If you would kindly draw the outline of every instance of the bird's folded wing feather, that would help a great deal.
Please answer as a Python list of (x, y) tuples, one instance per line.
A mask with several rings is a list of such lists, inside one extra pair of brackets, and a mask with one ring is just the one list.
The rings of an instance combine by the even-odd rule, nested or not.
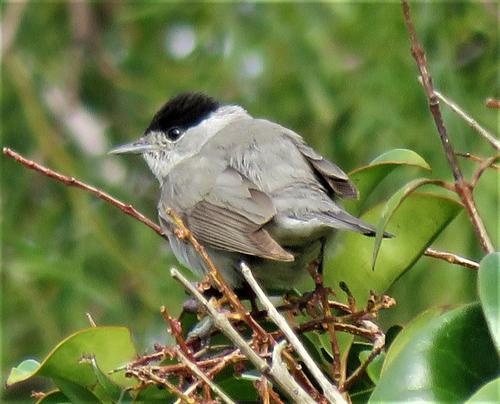
[(319, 176), (323, 178), (334, 193), (340, 197), (349, 199), (358, 198), (358, 191), (355, 185), (351, 182), (346, 173), (333, 163), (326, 159), (305, 143), (303, 141), (299, 136), (295, 135), (290, 137), (299, 151), (308, 161)]
[(269, 234), (263, 227), (268, 222), (275, 216), (276, 210), (270, 197), (235, 169), (228, 167), (219, 174), (212, 188), (186, 215), (187, 226), (201, 243), (215, 248), (280, 261), (294, 261), (293, 255), (284, 250)]

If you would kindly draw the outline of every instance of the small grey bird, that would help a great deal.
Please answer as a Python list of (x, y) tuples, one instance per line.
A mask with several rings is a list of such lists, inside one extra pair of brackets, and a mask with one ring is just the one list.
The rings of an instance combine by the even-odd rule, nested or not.
[(371, 236), (375, 234), (373, 226), (349, 214), (337, 202), (337, 198), (357, 198), (358, 192), (355, 186), (338, 166), (324, 158), (304, 142), (301, 136), (283, 126), (267, 120), (254, 118), (240, 106), (219, 104), (214, 99), (200, 93), (185, 93), (171, 99), (158, 111), (140, 139), (132, 143), (117, 147), (110, 152), (115, 154), (130, 153), (141, 154), (160, 183), (161, 194), (158, 206), (160, 225), (167, 235), (174, 254), (181, 263), (202, 277), (207, 271), (201, 259), (190, 244), (178, 240), (173, 233), (173, 226), (165, 210), (168, 206), (178, 213), (199, 242), (203, 245), (227, 282), (234, 287), (241, 287), (244, 282), (238, 266), (242, 260), (248, 264), (256, 277), (266, 289), (290, 288), (308, 274), (306, 267), (315, 260), (321, 261), (326, 238), (338, 229), (354, 231)]

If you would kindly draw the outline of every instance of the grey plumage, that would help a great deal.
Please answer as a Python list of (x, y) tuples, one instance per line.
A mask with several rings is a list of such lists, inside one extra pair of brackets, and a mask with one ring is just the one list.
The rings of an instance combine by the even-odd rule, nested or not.
[(322, 241), (336, 229), (350, 230), (369, 235), (374, 235), (374, 227), (347, 213), (337, 202), (337, 198), (355, 198), (358, 194), (356, 187), (339, 167), (324, 158), (305, 143), (299, 135), (284, 127), (266, 120), (253, 118), (240, 107), (233, 106), (221, 107), (217, 104), (205, 111), (206, 116), (193, 125), (180, 128), (182, 134), (178, 139), (170, 140), (166, 136), (169, 123), (148, 128), (145, 136), (133, 144), (116, 149), (116, 153), (133, 151), (134, 147), (141, 152), (160, 182), (161, 192), (158, 208), (161, 225), (167, 233), (174, 253), (181, 262), (198, 274), (204, 274), (204, 265), (190, 245), (176, 239), (172, 232), (172, 227), (165, 209), (170, 206), (180, 215), (199, 242), (203, 244), (227, 281), (234, 286), (241, 286), (242, 279), (239, 273), (239, 262), (243, 259), (250, 264), (256, 277), (267, 286), (291, 286), (306, 272), (306, 266), (320, 255)]

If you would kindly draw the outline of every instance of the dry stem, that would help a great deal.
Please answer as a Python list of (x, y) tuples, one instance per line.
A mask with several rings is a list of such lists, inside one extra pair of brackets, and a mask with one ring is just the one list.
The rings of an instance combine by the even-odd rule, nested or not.
[(429, 108), (433, 117), (447, 159), (455, 180), (455, 188), (465, 207), (484, 251), (489, 253), (494, 251), (494, 247), (488, 235), (485, 227), (476, 207), (470, 186), (464, 178), (462, 174), (441, 115), (438, 98), (434, 90), (431, 76), (428, 67), (424, 51), (422, 46), (418, 41), (410, 13), (410, 8), (407, 0), (402, 0), (402, 4), (404, 19), (409, 33), (411, 45), (411, 51), (417, 65), (428, 102)]

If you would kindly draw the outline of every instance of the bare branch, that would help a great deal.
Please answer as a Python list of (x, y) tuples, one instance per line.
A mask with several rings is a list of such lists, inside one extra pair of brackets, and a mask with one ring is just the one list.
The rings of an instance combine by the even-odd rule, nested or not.
[(477, 209), (470, 186), (465, 180), (461, 171), (446, 129), (439, 106), (439, 100), (434, 90), (431, 76), (428, 67), (424, 51), (417, 38), (414, 26), (411, 18), (409, 5), (407, 0), (402, 0), (402, 4), (404, 19), (406, 25), (409, 33), (411, 45), (411, 51), (417, 65), (428, 102), (429, 108), (433, 117), (442, 145), (454, 178), (456, 191), (462, 201), (472, 223), (482, 248), (485, 252), (489, 253), (494, 251), (494, 247), (487, 233), (486, 229)]
[(172, 220), (176, 227), (175, 235), (181, 240), (188, 240), (203, 260), (208, 268), (210, 278), (218, 289), (223, 293), (232, 307), (241, 317), (262, 341), (266, 343), (269, 338), (269, 335), (254, 319), (243, 305), (234, 292), (227, 284), (214, 264), (204, 248), (195, 238), (189, 229), (184, 224), (181, 218), (171, 209), (166, 209), (166, 213)]
[(496, 150), (500, 150), (500, 141), (492, 134), (481, 126), (476, 120), (471, 117), (457, 105), (457, 104), (446, 97), (441, 93), (434, 88), (434, 94), (442, 101), (447, 105), (471, 127), (475, 131), (492, 145)]
[[(468, 152), (456, 152), (455, 154), (458, 156), (463, 157), (475, 162), (482, 163), (488, 159), (486, 158), (477, 156)], [(493, 164), (489, 167), (496, 170), (500, 170), (500, 166), (496, 164)]]
[(207, 377), (194, 362), (191, 362), (182, 352), (179, 348), (175, 348), (175, 351), (179, 360), (187, 366), (192, 372), (194, 374), (204, 381), (217, 396), (221, 398), (224, 403), (228, 404), (236, 404), (224, 391)]
[(282, 331), (300, 357), (323, 390), (324, 394), (330, 403), (346, 403), (346, 401), (334, 385), (328, 381), (315, 362), (304, 347), (292, 329), (284, 318), (276, 309), (254, 278), (249, 267), (243, 261), (240, 265), (243, 275), (255, 294), (267, 311), (269, 316), (273, 321)]
[(497, 155), (489, 158), (483, 161), (480, 165), (477, 170), (474, 174), (472, 179), (470, 183), (470, 188), (474, 189), (483, 173), (489, 168), (493, 166), (496, 161), (500, 159), (500, 154)]
[(479, 269), (479, 264), (476, 262), (471, 260), (452, 253), (441, 251), (436, 250), (431, 248), (427, 248), (424, 255), (434, 258), (439, 259), (446, 261), (451, 264), (458, 265), (462, 266), (466, 268), (475, 270)]
[(184, 287), (188, 291), (204, 306), (214, 321), (216, 327), (227, 336), (254, 365), (258, 371), (264, 374), (269, 374), (273, 379), (294, 402), (316, 403), (297, 383), (289, 374), (286, 369), (286, 374), (281, 373), (283, 370), (281, 366), (275, 366), (273, 352), (273, 363), (272, 368), (256, 353), (252, 349), (249, 344), (245, 341), (232, 325), (225, 315), (217, 310), (213, 303), (208, 300), (178, 271), (172, 267), (171, 272), (172, 277), (180, 282)]
[(87, 184), (72, 177), (63, 175), (31, 160), (24, 157), (18, 153), (4, 146), (2, 153), (20, 163), (24, 166), (63, 183), (66, 185), (78, 188), (88, 192), (100, 199), (116, 207), (126, 214), (145, 224), (161, 236), (164, 237), (164, 235), (159, 225), (158, 225), (138, 211), (131, 204), (126, 204), (101, 190)]

